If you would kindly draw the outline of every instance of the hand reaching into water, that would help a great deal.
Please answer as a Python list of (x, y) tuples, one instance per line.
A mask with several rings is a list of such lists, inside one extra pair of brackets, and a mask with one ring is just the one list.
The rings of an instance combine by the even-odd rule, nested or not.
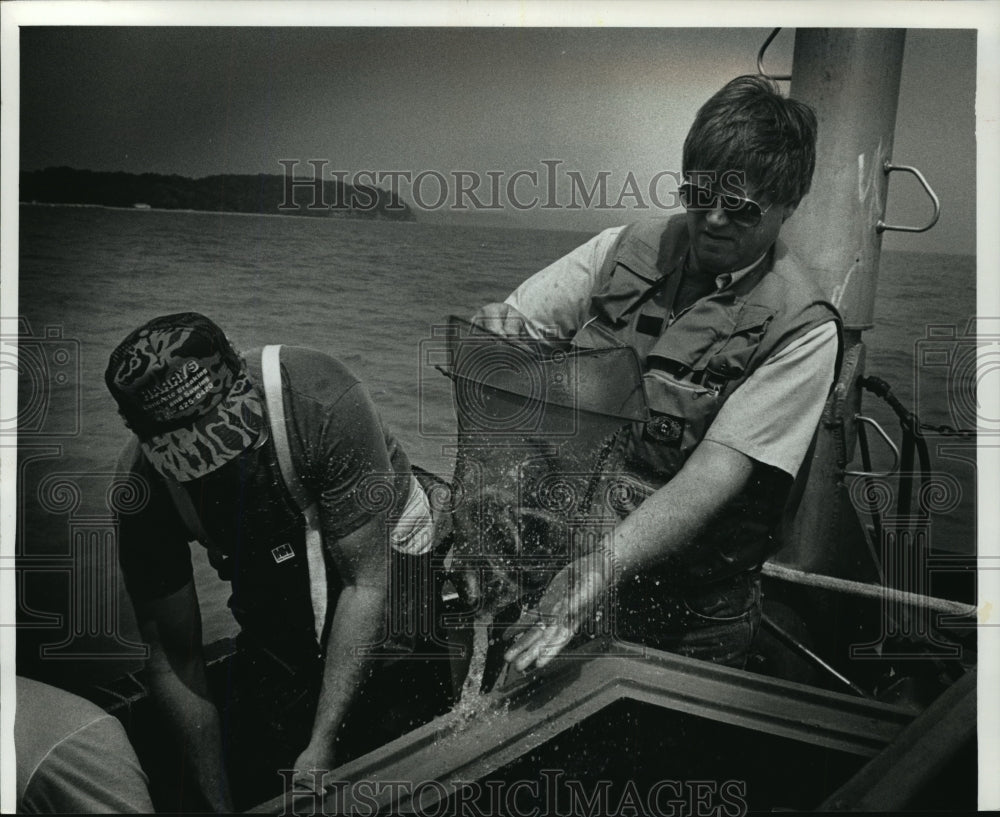
[[(505, 660), (522, 672), (534, 665), (539, 668), (549, 663), (576, 635), (585, 621), (589, 620), (604, 604), (607, 594), (614, 584), (612, 569), (613, 565), (610, 550), (599, 549), (574, 559), (554, 577), (547, 587), (537, 610), (538, 623), (526, 631), (505, 654)], [(526, 616), (522, 616), (522, 622), (530, 619)]]

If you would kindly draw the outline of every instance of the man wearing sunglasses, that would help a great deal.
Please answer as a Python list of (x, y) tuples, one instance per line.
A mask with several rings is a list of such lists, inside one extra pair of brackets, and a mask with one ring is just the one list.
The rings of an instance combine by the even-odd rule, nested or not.
[(541, 622), (525, 631), (505, 655), (520, 670), (550, 662), (615, 590), (611, 619), (618, 637), (734, 666), (744, 666), (760, 617), (760, 566), (777, 547), (777, 532), (789, 489), (806, 455), (839, 361), (839, 318), (778, 234), (809, 188), (815, 162), (816, 118), (809, 106), (781, 96), (771, 80), (748, 75), (731, 81), (701, 107), (685, 141), (679, 198), (686, 214), (605, 231), (526, 281), (503, 303), (483, 307), (476, 322), (505, 335), (567, 338), (574, 349), (632, 346), (640, 361), (651, 420), (626, 427), (605, 465), (621, 479), (614, 530), (593, 550), (578, 553), (549, 584), (540, 603)]

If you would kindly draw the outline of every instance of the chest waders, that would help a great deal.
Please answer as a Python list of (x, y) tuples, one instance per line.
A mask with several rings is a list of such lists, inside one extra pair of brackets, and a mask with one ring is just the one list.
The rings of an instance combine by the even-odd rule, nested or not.
[[(293, 465), (284, 414), (280, 366), (280, 345), (263, 346), (260, 360), (262, 389), (265, 402), (269, 431), (273, 441), (282, 478), (288, 492), (302, 516), (305, 528), (305, 552), (316, 643), (321, 645), (327, 617), (328, 586), (322, 544), (318, 505), (310, 500)], [(207, 532), (186, 490), (176, 481), (164, 479), (168, 492), (189, 533), (206, 547), (211, 565), (219, 572), (222, 578), (231, 578), (224, 550)]]
[[(263, 394), (269, 431), (274, 447), (282, 481), (302, 519), (304, 530), (304, 546), (283, 545), (288, 554), (260, 560), (271, 570), (283, 570), (283, 561), (295, 557), (297, 551), (304, 551), (316, 647), (321, 648), (325, 640), (325, 631), (329, 623), (329, 586), (318, 505), (302, 481), (296, 468), (288, 433), (284, 407), (280, 358), (280, 345), (267, 345), (260, 351), (260, 383)], [(231, 578), (233, 572), (223, 548), (208, 534), (186, 490), (173, 480), (165, 479), (165, 483), (175, 506), (190, 535), (205, 546), (212, 565), (224, 579)], [(412, 475), (407, 502), (390, 536), (395, 548), (397, 542), (407, 542), (431, 523), (429, 508), (424, 490)], [(256, 359), (247, 361), (251, 370), (255, 368)], [(295, 577), (289, 576), (289, 582), (296, 582)]]

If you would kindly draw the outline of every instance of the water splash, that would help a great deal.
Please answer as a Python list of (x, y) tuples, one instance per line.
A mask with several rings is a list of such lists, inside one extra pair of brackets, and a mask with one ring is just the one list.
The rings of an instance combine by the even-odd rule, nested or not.
[(452, 711), (458, 729), (462, 729), (474, 720), (479, 720), (493, 709), (493, 697), (480, 691), (486, 667), (487, 654), (490, 646), (489, 633), (492, 622), (492, 615), (484, 614), (477, 617), (473, 625), (473, 648), (467, 675), (462, 688), (459, 700)]
[(510, 702), (491, 692), (482, 692), (483, 677), (486, 671), (486, 659), (490, 646), (490, 630), (493, 618), (491, 614), (485, 613), (476, 618), (473, 628), (472, 658), (469, 662), (469, 671), (462, 686), (461, 696), (447, 717), (451, 722), (451, 737), (463, 732), (473, 724), (488, 723), (498, 718), (502, 718), (510, 706)]

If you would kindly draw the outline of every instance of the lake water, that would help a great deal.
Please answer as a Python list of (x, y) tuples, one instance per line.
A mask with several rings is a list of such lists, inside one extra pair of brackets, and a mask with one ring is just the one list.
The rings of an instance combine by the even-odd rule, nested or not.
[[(464, 226), (23, 205), (20, 209), (20, 315), (29, 322), (36, 350), (60, 348), (79, 361), (79, 378), (72, 360), (66, 366), (67, 382), (24, 383), (22, 405), (31, 406), (34, 434), (20, 438), (18, 549), (34, 563), (63, 554), (82, 521), (107, 516), (99, 486), (88, 496), (86, 487), (111, 471), (126, 433), (102, 379), (109, 351), (135, 326), (155, 315), (195, 309), (217, 320), (239, 348), (279, 342), (314, 347), (339, 358), (365, 381), (378, 407), (417, 464), (448, 477), (453, 462), (441, 450), (452, 441), (454, 425), (449, 382), (426, 364), (428, 345), (449, 314), (468, 316), (484, 303), (502, 299), (524, 278), (585, 240), (589, 234)], [(915, 353), (929, 325), (954, 324), (960, 336), (975, 310), (975, 260), (972, 256), (884, 253), (875, 316), (877, 328), (867, 333), (868, 372), (885, 378), (906, 406), (918, 405), (923, 420), (958, 425), (969, 418), (950, 415), (949, 405), (966, 406), (971, 373), (940, 363), (914, 368)], [(974, 551), (975, 473), (969, 441), (932, 439), (935, 466), (953, 475), (962, 491), (958, 509), (934, 519), (933, 545), (962, 553)], [(66, 578), (39, 571), (26, 577), (19, 617), (37, 628), (19, 631), (19, 660), (37, 655), (37, 645), (53, 638), (44, 614), (65, 609)], [(199, 558), (198, 571), (207, 641), (234, 630), (224, 603), (228, 593)], [(78, 475), (84, 493), (72, 511), (42, 495), (53, 473)], [(899, 439), (898, 427), (891, 413), (868, 400), (865, 408)], [(123, 600), (119, 623), (125, 632), (135, 627)]]

